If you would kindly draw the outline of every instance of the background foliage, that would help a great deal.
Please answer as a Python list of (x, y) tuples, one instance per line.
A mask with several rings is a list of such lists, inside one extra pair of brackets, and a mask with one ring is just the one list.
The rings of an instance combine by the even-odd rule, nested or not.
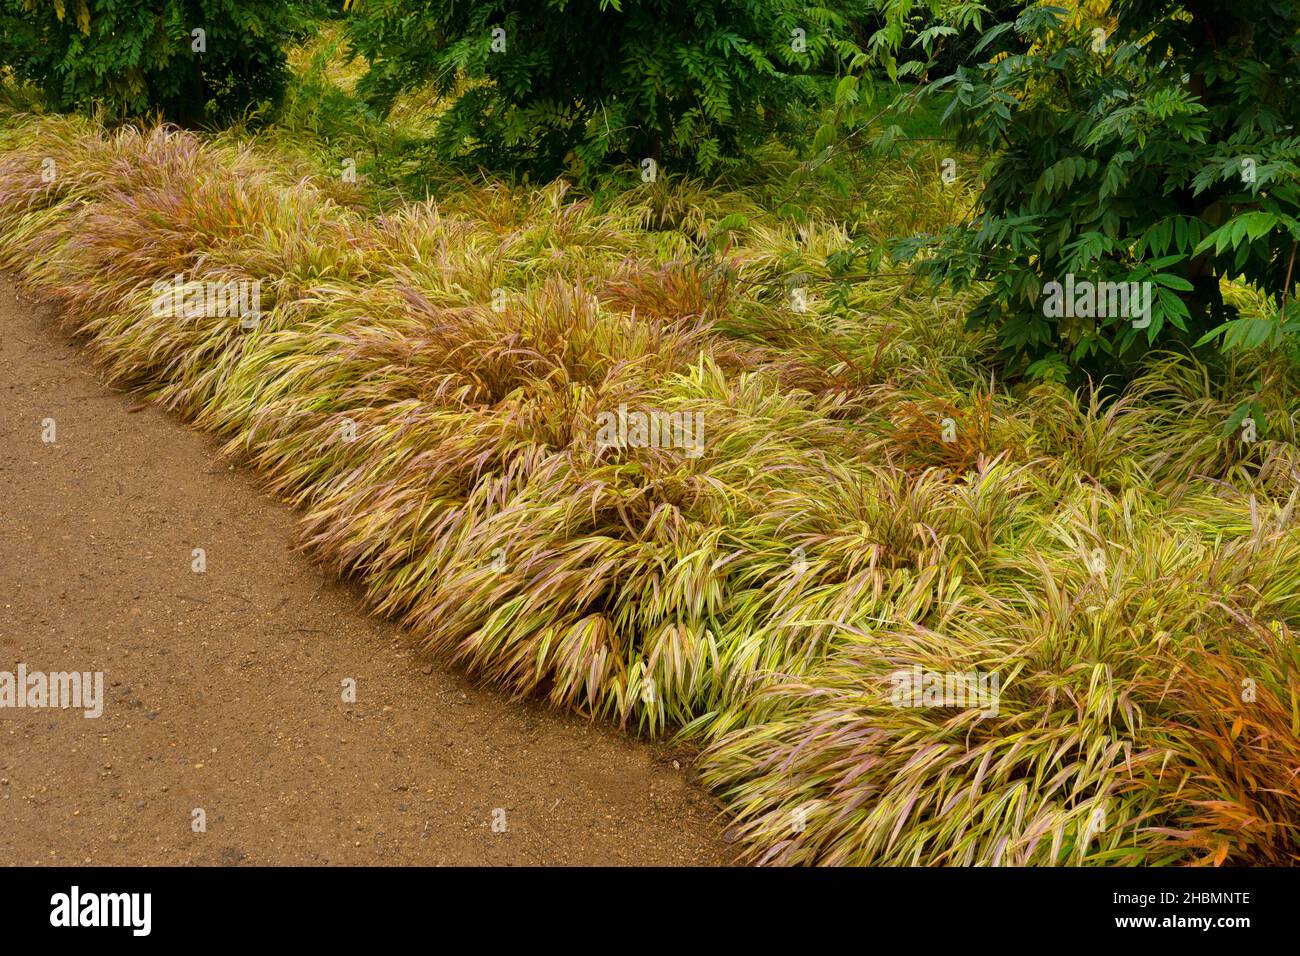
[[(813, 78), (856, 51), (845, 26), (853, 4), (813, 6), (793, 0), (477, 0), (471, 2), (363, 0), (350, 23), (356, 49), (371, 66), (358, 88), (382, 112), (401, 91), (429, 82), (441, 93), (459, 92), (437, 137), (444, 153), (493, 168), (516, 168), (547, 177), (567, 168), (588, 171), (605, 164), (651, 157), (671, 170), (711, 172), (782, 127), (791, 107), (811, 108), (818, 87)], [(505, 51), (492, 52), (493, 29), (504, 29)]]
[[(1207, 335), (1223, 335), (1230, 345), (1276, 344), (1296, 330), (1295, 320), (1279, 312), (1296, 277), (1293, 258), (1300, 233), (1300, 138), (1295, 133), (1300, 114), (1300, 6), (1263, 0), (1184, 4), (1151, 0), (1121, 0), (1075, 7), (1032, 6), (1015, 21), (990, 28), (976, 50), (979, 62), (932, 82), (927, 92), (951, 97), (943, 119), (961, 147), (989, 155), (978, 215), (944, 234), (921, 271), (960, 287), (987, 282), (971, 318), (997, 328), (1006, 362), (1040, 376), (1061, 377), (1068, 368), (1105, 372), (1131, 366), (1151, 344), (1190, 347)], [(1141, 330), (1125, 317), (1052, 319), (1043, 314), (1042, 286), (1069, 273), (1091, 281), (1151, 281), (1156, 298), (1150, 325)], [(1222, 279), (1240, 279), (1280, 301), (1272, 317), (1240, 319), (1219, 288)]]
[[(133, 0), (0, 0), (0, 64), (10, 67), (18, 78), (38, 85), (52, 109), (99, 108), (110, 119), (156, 111), (171, 120), (185, 124), (226, 122), (252, 108), (274, 104), (286, 82), (284, 42), (307, 27), (323, 5), (312, 0), (278, 0), (274, 4), (245, 0), (164, 0), (158, 3), (140, 3)], [(205, 30), (205, 52), (194, 52), (194, 29)]]

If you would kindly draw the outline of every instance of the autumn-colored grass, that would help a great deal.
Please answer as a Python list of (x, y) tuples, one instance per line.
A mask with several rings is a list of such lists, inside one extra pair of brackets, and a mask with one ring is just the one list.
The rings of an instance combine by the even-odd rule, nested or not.
[[(1296, 863), (1300, 594), (1295, 368), (1244, 356), (1214, 376), (1184, 356), (1161, 356), (1122, 396), (1001, 382), (984, 333), (966, 329), (963, 305), (886, 274), (860, 280), (841, 301), (830, 296), (825, 257), (850, 240), (848, 226), (814, 217), (800, 227), (778, 220), (747, 196), (662, 182), (598, 204), (571, 196), (562, 183), (530, 190), (465, 184), (444, 196), (371, 214), (342, 187), (232, 137), (208, 139), (166, 128), (105, 130), (89, 120), (9, 115), (0, 126), (0, 265), (54, 298), (116, 382), (138, 389), (208, 431), (302, 509), (301, 544), (331, 569), (361, 581), (374, 608), (401, 621), (424, 643), (499, 686), (650, 734), (680, 733), (704, 746), (703, 771), (753, 860), (824, 864)], [(897, 707), (890, 696), (891, 675), (918, 665), (924, 672), (996, 672), (1001, 686), (996, 715), (955, 706)], [(262, 315), (250, 330), (229, 317), (188, 318), (155, 308), (154, 282), (261, 281)], [(620, 407), (704, 415), (704, 448), (608, 447), (597, 438), (600, 415)], [(866, 201), (920, 206), (880, 218), (915, 222), (955, 201), (908, 168), (882, 174)], [(1253, 396), (1266, 416), (1253, 443), (1222, 429), (1233, 407)], [(791, 308), (794, 276), (806, 294)]]

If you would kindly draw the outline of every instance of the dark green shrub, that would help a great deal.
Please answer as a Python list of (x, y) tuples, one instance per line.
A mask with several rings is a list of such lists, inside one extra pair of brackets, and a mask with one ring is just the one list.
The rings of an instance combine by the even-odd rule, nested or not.
[(460, 93), (438, 128), (440, 153), (473, 165), (550, 176), (566, 168), (585, 173), (607, 164), (650, 159), (672, 170), (708, 172), (732, 160), (779, 126), (784, 110), (813, 103), (819, 87), (812, 75), (854, 47), (841, 41), (845, 19), (831, 7), (810, 7), (794, 0), (493, 0), (402, 2), (396, 0), (367, 0), (357, 6), (351, 28), (354, 46), (371, 66), (359, 89), (382, 112), (400, 92), (431, 83), (440, 93)]
[(57, 110), (101, 108), (109, 119), (155, 112), (183, 124), (218, 123), (277, 101), (286, 80), (283, 42), (304, 25), (318, 4), (299, 1), (261, 3), (248, 0), (163, 0), (157, 3), (141, 3), (136, 0), (0, 0), (0, 64), (11, 68), (15, 76), (38, 85), (50, 107)]
[[(991, 154), (976, 218), (933, 242), (911, 243), (904, 255), (929, 247), (921, 271), (960, 286), (988, 283), (971, 320), (997, 327), (1006, 359), (1036, 376), (1063, 377), (1071, 370), (1122, 370), (1152, 345), (1190, 347), (1221, 334), (1229, 345), (1277, 344), (1298, 327), (1281, 302), (1300, 276), (1293, 262), (1300, 230), (1300, 5), (1268, 0), (1209, 0), (1193, 5), (1157, 0), (1117, 0), (1074, 11), (1046, 6), (1028, 8), (1014, 24), (1000, 24), (986, 32), (977, 51), (983, 62), (934, 82), (928, 92), (952, 96), (945, 119), (961, 147)], [(1059, 296), (1046, 296), (1048, 282), (1141, 283), (1152, 304), (1147, 314), (1102, 315), (1083, 298), (1062, 310)], [(1222, 299), (1220, 279), (1239, 279), (1274, 297), (1282, 314), (1241, 319)]]

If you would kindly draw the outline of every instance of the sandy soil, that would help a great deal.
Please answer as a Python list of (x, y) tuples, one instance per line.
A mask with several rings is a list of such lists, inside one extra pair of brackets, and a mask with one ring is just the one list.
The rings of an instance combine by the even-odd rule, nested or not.
[[(483, 864), (718, 864), (730, 860), (710, 799), (690, 781), (689, 755), (622, 737), (610, 729), (505, 698), (417, 655), (413, 641), (393, 625), (365, 615), (353, 588), (331, 580), (291, 548), (294, 514), (261, 492), (250, 474), (216, 461), (215, 443), (133, 396), (104, 388), (86, 356), (56, 327), (52, 311), (0, 284), (0, 671), (103, 671), (106, 703), (98, 720), (67, 709), (0, 708), (0, 861), (19, 864)], [(191, 571), (193, 548), (206, 551), (206, 573)], [(341, 699), (346, 678), (356, 680), (356, 703)], [(42, 441), (43, 420), (53, 418), (57, 441)], [(204, 813), (206, 832), (194, 832), (195, 809)], [(504, 810), (505, 832), (492, 827), (498, 809)]]

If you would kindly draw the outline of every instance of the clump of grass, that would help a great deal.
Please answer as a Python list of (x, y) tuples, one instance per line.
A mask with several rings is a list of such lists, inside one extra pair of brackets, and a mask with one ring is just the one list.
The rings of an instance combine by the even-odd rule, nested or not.
[[(987, 334), (965, 329), (961, 300), (940, 300), (880, 274), (830, 296), (827, 257), (854, 239), (852, 226), (816, 217), (796, 225), (690, 183), (578, 199), (561, 182), (537, 189), (478, 184), (374, 214), (311, 171), (228, 136), (211, 141), (167, 128), (104, 130), (91, 120), (15, 116), (0, 126), (0, 263), (53, 296), (117, 381), (145, 390), (225, 443), (303, 511), (300, 544), (429, 645), (499, 686), (649, 733), (678, 732), (705, 745), (704, 767), (752, 858), (770, 863), (955, 864), (1283, 862), (1297, 857), (1295, 628), (1300, 627), (1300, 540), (1295, 523), (1295, 369), (1276, 359), (1261, 372), (1243, 358), (1225, 385), (1185, 358), (1165, 358), (1116, 402), (1052, 385), (1009, 388), (991, 372)], [(261, 281), (264, 313), (250, 330), (227, 317), (182, 319), (154, 308), (154, 283), (179, 275), (202, 281)], [(892, 675), (910, 669), (999, 675), (997, 713), (966, 706), (896, 707), (889, 692)], [(620, 407), (704, 416), (700, 447), (610, 447), (598, 440), (598, 419)], [(1266, 420), (1261, 442), (1241, 448), (1222, 432), (1246, 381)], [(893, 173), (878, 188), (909, 192), (907, 175)], [(1231, 698), (1247, 677), (1256, 683), (1252, 701)], [(810, 291), (791, 307), (791, 283)]]
[[(783, 863), (968, 864), (1153, 864), (1183, 862), (1295, 862), (1298, 664), (1285, 622), (1294, 613), (1300, 538), (1292, 517), (1295, 499), (1257, 516), (1254, 531), (1224, 551), (1218, 538), (1257, 506), (1232, 506), (1204, 491), (1158, 513), (1134, 495), (1116, 498), (1091, 490), (1075, 494), (1075, 512), (1067, 522), (999, 521), (978, 582), (951, 586), (950, 599), (923, 619), (893, 620), (877, 630), (849, 632), (825, 664), (804, 678), (767, 687), (774, 717), (723, 736), (707, 756), (708, 778), (740, 812), (738, 830), (760, 860)], [(1003, 677), (996, 715), (970, 708), (900, 708), (891, 701), (890, 676), (914, 667), (928, 673), (982, 671)], [(938, 572), (952, 582), (961, 564), (953, 548)], [(1087, 556), (1103, 540), (1110, 564), (1092, 565)], [(1267, 580), (1272, 594), (1260, 594), (1253, 583)], [(1243, 700), (1244, 681), (1260, 686)]]

